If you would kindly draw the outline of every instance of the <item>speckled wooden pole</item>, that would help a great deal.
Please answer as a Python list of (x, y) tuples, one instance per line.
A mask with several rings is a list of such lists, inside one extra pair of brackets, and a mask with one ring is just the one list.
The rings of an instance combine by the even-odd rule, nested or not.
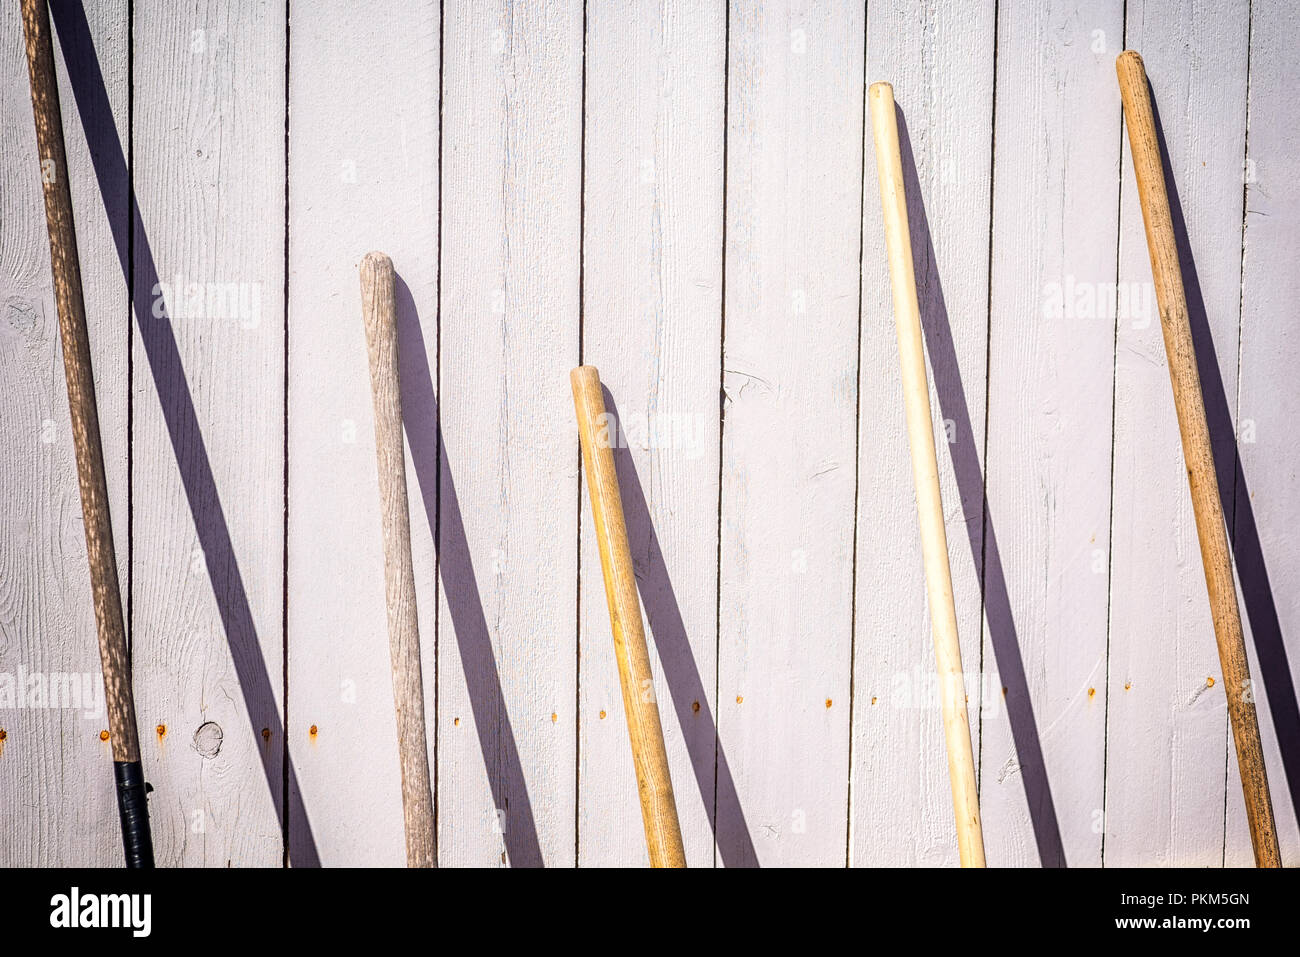
[(45, 0), (22, 0), (22, 15), (50, 247), (53, 282), (59, 320), (72, 431), (79, 482), (109, 726), (127, 867), (153, 867), (153, 855), (132, 691), (130, 665), (123, 620), (73, 216), (48, 11)]
[(412, 560), (398, 367), (398, 352), (393, 264), (387, 255), (373, 251), (365, 256), (360, 266), (362, 308), (368, 349), (373, 398), (384, 551), (384, 572), (408, 867), (431, 867), (435, 865), (434, 815), (427, 747), (415, 586)]
[(654, 694), (648, 652), (613, 456), (608, 441), (603, 438), (605, 406), (598, 371), (593, 366), (581, 366), (570, 373), (581, 446), (611, 622), (615, 651), (651, 867), (686, 867), (684, 848), (671, 780), (658, 705)]
[(1205, 409), (1150, 94), (1143, 62), (1137, 51), (1126, 50), (1117, 59), (1116, 66), (1152, 270), (1219, 655), (1256, 863), (1260, 867), (1282, 866), (1254, 702), (1250, 692), (1250, 674)]

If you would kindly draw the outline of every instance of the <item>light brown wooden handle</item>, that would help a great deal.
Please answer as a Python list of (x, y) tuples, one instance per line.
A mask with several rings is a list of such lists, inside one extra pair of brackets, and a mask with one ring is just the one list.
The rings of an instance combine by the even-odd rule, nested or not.
[(941, 498), (919, 310), (913, 266), (896, 117), (892, 86), (878, 82), (869, 87), (869, 98), (900, 359), (902, 385), (917, 502), (921, 542), (940, 690), (948, 765), (960, 860), (963, 867), (984, 867), (985, 859), (964, 681)]
[(138, 762), (140, 758), (129, 662), (122, 610), (84, 304), (48, 12), (46, 0), (23, 0), (22, 12), (46, 214), (73, 439), (81, 499), (113, 757), (115, 762)]
[(1248, 663), (1208, 425), (1194, 347), (1150, 91), (1142, 59), (1136, 51), (1126, 50), (1117, 58), (1116, 67), (1141, 207), (1197, 530), (1256, 864), (1261, 867), (1281, 867), (1281, 859), (1253, 697)]
[(433, 867), (435, 862), (434, 816), (426, 738), (415, 585), (412, 560), (398, 368), (398, 351), (393, 264), (385, 254), (373, 252), (365, 256), (360, 266), (360, 284), (374, 405), (375, 430), (384, 548), (384, 570), (408, 867)]
[(614, 645), (651, 867), (685, 867), (685, 857), (658, 706), (655, 698), (648, 651), (613, 456), (610, 446), (603, 395), (598, 372), (593, 366), (581, 366), (570, 373), (582, 452), (613, 633)]

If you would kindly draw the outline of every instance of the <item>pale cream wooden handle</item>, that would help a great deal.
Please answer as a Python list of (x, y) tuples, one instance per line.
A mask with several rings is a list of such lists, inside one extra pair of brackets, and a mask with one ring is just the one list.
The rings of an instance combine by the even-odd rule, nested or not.
[(360, 284), (374, 405), (374, 419), (384, 547), (384, 570), (408, 867), (432, 867), (435, 863), (434, 815), (426, 737), (415, 586), (412, 561), (399, 383), (394, 271), (390, 258), (380, 252), (367, 253), (360, 266)]
[(1185, 295), (1149, 87), (1141, 56), (1129, 49), (1118, 56), (1116, 66), (1143, 219), (1201, 553), (1256, 864), (1260, 867), (1282, 866), (1255, 706), (1249, 692), (1251, 681), (1209, 431)]
[(648, 651), (613, 456), (609, 442), (602, 389), (597, 368), (583, 365), (570, 373), (580, 439), (613, 634), (613, 639), (651, 867), (686, 867), (686, 863), (658, 706), (654, 693)]
[(875, 83), (868, 90), (895, 314), (905, 408), (918, 510), (922, 549), (940, 689), (949, 772), (961, 865), (983, 867), (985, 860), (974, 763), (938, 473), (918, 303), (914, 275), (893, 92), (889, 83)]

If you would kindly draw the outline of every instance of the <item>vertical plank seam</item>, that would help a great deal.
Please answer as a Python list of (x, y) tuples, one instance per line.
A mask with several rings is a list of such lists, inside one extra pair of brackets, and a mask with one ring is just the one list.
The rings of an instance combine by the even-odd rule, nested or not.
[(443, 173), (444, 145), (445, 39), (445, 2), (439, 1), (438, 56), (439, 62), (437, 174), (437, 205), (435, 288), (435, 339), (434, 380), (436, 384), (434, 433), (436, 470), (434, 481), (434, 621), (433, 652), (434, 676), (433, 682), (434, 700), (433, 762), (434, 822), (434, 862), (440, 866), (440, 793), (442, 776), (439, 772), (441, 655), (440, 650), (441, 604), (439, 593), (442, 586), (441, 569), (442, 540), (441, 535), (443, 444), (441, 428), (441, 399), (442, 267), (443, 207), (444, 186)]
[(857, 362), (855, 409), (855, 429), (853, 533), (851, 559), (849, 682), (848, 717), (848, 751), (846, 813), (845, 868), (852, 867), (854, 804), (854, 722), (856, 642), (856, 609), (858, 593), (857, 565), (859, 532), (861, 429), (861, 386), (862, 366), (861, 361), (863, 310), (862, 286), (864, 273), (865, 187), (867, 119), (867, 65), (869, 0), (864, 0), (862, 76), (861, 153), (861, 166), (858, 181), (860, 193), (859, 224), (859, 272), (857, 288), (858, 301)]
[[(1227, 518), (1233, 557), (1235, 567), (1237, 532), (1236, 528), (1238, 484), (1238, 476), (1243, 474), (1240, 448), (1237, 438), (1237, 430), (1240, 420), (1242, 375), (1244, 352), (1244, 296), (1247, 219), (1249, 180), (1246, 173), (1249, 154), (1251, 55), (1253, 40), (1253, 0), (1248, 0), (1243, 146), (1243, 160), (1240, 167), (1242, 179), (1242, 214), (1239, 268), (1239, 282), (1237, 364), (1232, 426), (1233, 434), (1233, 457), (1232, 494), (1230, 498), (1231, 513)], [(1231, 726), (1229, 722), (1225, 747), (1224, 802), (1223, 825), (1223, 866), (1227, 866), (1226, 853), (1228, 836), (1227, 824), (1230, 763), (1233, 746)]]
[[(582, 527), (583, 521), (582, 498), (582, 452), (579, 444), (576, 450), (578, 465), (576, 474), (575, 543), (575, 717), (574, 740), (575, 753), (574, 776), (574, 868), (580, 864), (581, 785), (581, 661), (582, 627), (581, 601), (582, 589)], [(580, 92), (581, 105), (579, 174), (580, 184), (578, 255), (578, 366), (584, 362), (585, 283), (586, 163), (588, 5), (587, 0), (583, 0), (582, 29), (582, 50)]]
[(133, 578), (134, 562), (134, 365), (133, 357), (134, 333), (135, 219), (134, 162), (134, 48), (134, 0), (127, 3), (127, 183), (126, 226), (127, 234), (126, 319), (127, 393), (127, 556), (125, 625), (129, 664), (133, 659), (134, 582)]
[[(124, 214), (127, 221), (127, 264), (125, 282), (126, 303), (127, 407), (127, 539), (126, 607), (124, 613), (128, 665), (133, 689), (135, 685), (133, 636), (134, 606), (134, 430), (134, 344), (135, 232), (136, 204), (134, 180), (134, 12), (135, 0), (129, 0), (127, 16), (127, 143), (126, 148), (127, 202)], [(107, 184), (101, 182), (101, 191)], [(107, 213), (107, 199), (105, 195), (105, 208)]]
[[(985, 359), (984, 432), (982, 439), (981, 486), (980, 565), (978, 570), (980, 583), (979, 628), (980, 633), (979, 656), (980, 691), (977, 697), (977, 734), (976, 787), (977, 803), (982, 789), (983, 729), (983, 680), (985, 665), (985, 626), (988, 529), (989, 525), (988, 492), (988, 445), (991, 385), (992, 302), (993, 294), (994, 210), (995, 203), (997, 67), (999, 43), (1000, 4), (995, 0), (993, 16), (993, 61), (991, 83), (990, 142), (988, 238), (986, 268), (986, 326)], [(987, 639), (993, 640), (990, 632)]]
[(714, 687), (713, 705), (716, 716), (714, 732), (713, 798), (710, 819), (712, 838), (713, 868), (718, 864), (718, 779), (722, 710), (720, 706), (720, 664), (722, 568), (722, 522), (724, 470), (725, 392), (727, 252), (729, 208), (728, 204), (730, 64), (730, 2), (726, 2), (724, 17), (724, 94), (722, 126), (722, 211), (720, 281), (719, 373), (718, 470), (715, 547), (716, 562), (715, 583)]
[[(1114, 563), (1115, 444), (1117, 413), (1118, 361), (1118, 338), (1120, 319), (1118, 305), (1122, 241), (1122, 200), (1125, 120), (1122, 105), (1119, 109), (1117, 164), (1117, 197), (1115, 227), (1115, 261), (1116, 317), (1113, 332), (1112, 363), (1112, 399), (1108, 528), (1107, 541), (1107, 589), (1106, 594), (1105, 693), (1103, 707), (1102, 804), (1102, 829), (1099, 853), (1101, 867), (1105, 868), (1105, 848), (1107, 829), (1108, 768), (1109, 748), (1109, 707), (1112, 682), (1110, 650), (1112, 628)], [(1123, 1), (1121, 12), (1121, 51), (1127, 47), (1127, 0)]]
[(282, 548), (282, 720), (285, 730), (282, 742), (282, 809), (281, 818), (282, 844), (282, 868), (288, 868), (290, 863), (290, 809), (289, 700), (289, 498), (289, 407), (290, 385), (289, 375), (290, 249), (290, 192), (289, 86), (290, 56), (290, 0), (285, 0), (284, 95), (284, 207), (283, 282), (283, 344), (282, 475), (283, 481)]

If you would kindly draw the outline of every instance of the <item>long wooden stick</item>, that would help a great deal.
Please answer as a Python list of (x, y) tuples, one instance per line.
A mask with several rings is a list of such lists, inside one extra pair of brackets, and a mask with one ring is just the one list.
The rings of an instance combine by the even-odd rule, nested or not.
[(53, 275), (86, 540), (126, 865), (137, 869), (155, 866), (147, 806), (147, 785), (144, 780), (135, 715), (129, 657), (124, 626), (82, 288), (48, 12), (46, 0), (22, 0), (22, 12)]
[(1208, 425), (1197, 364), (1149, 87), (1141, 56), (1129, 49), (1117, 57), (1116, 68), (1142, 212), (1205, 576), (1256, 863), (1260, 867), (1282, 866), (1250, 679), (1249, 669)]
[(869, 98), (894, 305), (904, 399), (920, 527), (922, 549), (940, 689), (949, 773), (961, 864), (965, 867), (983, 867), (985, 860), (965, 690), (942, 507), (918, 303), (913, 266), (893, 92), (889, 83), (875, 83), (870, 87)]
[(427, 749), (415, 586), (412, 560), (398, 368), (398, 349), (393, 265), (388, 256), (373, 251), (365, 256), (360, 266), (360, 281), (374, 405), (374, 419), (382, 516), (385, 584), (408, 867), (432, 867), (435, 863), (434, 815)]
[(686, 867), (684, 849), (670, 776), (659, 711), (653, 688), (649, 658), (613, 456), (609, 442), (602, 389), (597, 368), (585, 365), (571, 371), (571, 383), (609, 610), (618, 669), (651, 867)]

